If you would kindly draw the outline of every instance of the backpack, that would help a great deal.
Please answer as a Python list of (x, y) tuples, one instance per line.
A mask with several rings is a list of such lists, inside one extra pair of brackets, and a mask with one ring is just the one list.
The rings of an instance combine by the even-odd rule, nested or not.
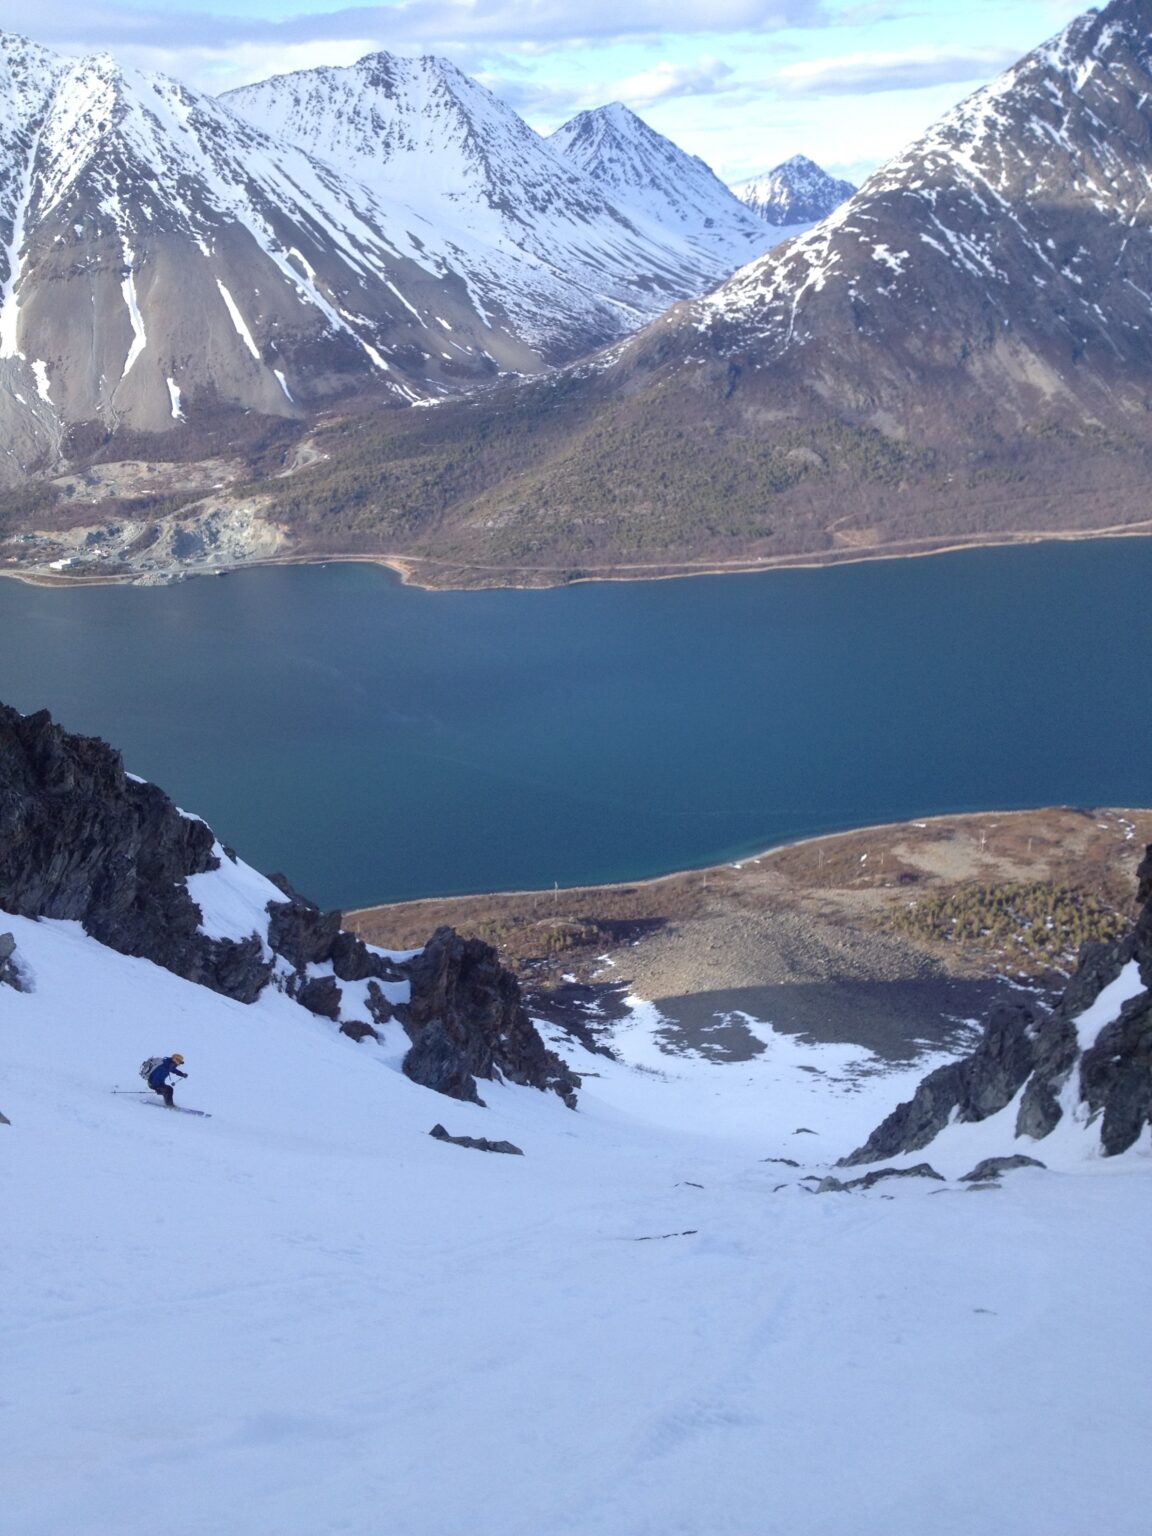
[(152, 1072), (163, 1063), (166, 1058), (149, 1058), (142, 1063), (139, 1069), (139, 1074), (143, 1079), (147, 1080)]

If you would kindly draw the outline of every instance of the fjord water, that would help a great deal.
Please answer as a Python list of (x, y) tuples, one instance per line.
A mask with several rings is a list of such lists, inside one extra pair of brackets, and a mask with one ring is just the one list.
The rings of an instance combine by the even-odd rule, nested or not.
[(599, 583), (542, 591), (424, 593), (369, 564), (265, 569), (159, 587), (36, 588), (0, 581), (0, 699), (26, 712), (46, 706), (67, 728), (114, 742), (131, 772), (156, 781), (260, 869), (285, 871), (297, 887), (322, 904), (351, 906), (424, 895), (631, 879), (729, 858), (821, 832), (938, 813), (1062, 804), (1131, 806), (1152, 801), (1152, 541), (1131, 539), (1043, 545), (841, 567), (648, 583)]

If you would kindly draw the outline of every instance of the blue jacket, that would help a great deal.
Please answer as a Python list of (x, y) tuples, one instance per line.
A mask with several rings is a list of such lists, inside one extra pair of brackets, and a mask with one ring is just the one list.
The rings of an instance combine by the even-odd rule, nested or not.
[(179, 1070), (174, 1061), (170, 1057), (164, 1059), (149, 1075), (147, 1081), (150, 1088), (155, 1089), (162, 1087), (171, 1072), (183, 1078), (187, 1075)]

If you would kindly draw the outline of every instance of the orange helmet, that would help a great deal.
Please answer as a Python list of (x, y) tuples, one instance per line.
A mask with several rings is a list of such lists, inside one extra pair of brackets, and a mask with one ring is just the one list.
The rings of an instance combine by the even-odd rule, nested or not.
[(173, 1053), (170, 1059), (175, 1063), (179, 1065), (183, 1064), (185, 1059), (180, 1053)]

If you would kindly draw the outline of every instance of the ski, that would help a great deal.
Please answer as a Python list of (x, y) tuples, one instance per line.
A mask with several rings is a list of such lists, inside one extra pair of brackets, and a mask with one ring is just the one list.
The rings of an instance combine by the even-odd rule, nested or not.
[(156, 1102), (151, 1106), (166, 1109), (170, 1109), (176, 1112), (206, 1118), (211, 1118), (210, 1112), (203, 1111), (198, 1109), (176, 1105), (168, 1106), (162, 1102)]

